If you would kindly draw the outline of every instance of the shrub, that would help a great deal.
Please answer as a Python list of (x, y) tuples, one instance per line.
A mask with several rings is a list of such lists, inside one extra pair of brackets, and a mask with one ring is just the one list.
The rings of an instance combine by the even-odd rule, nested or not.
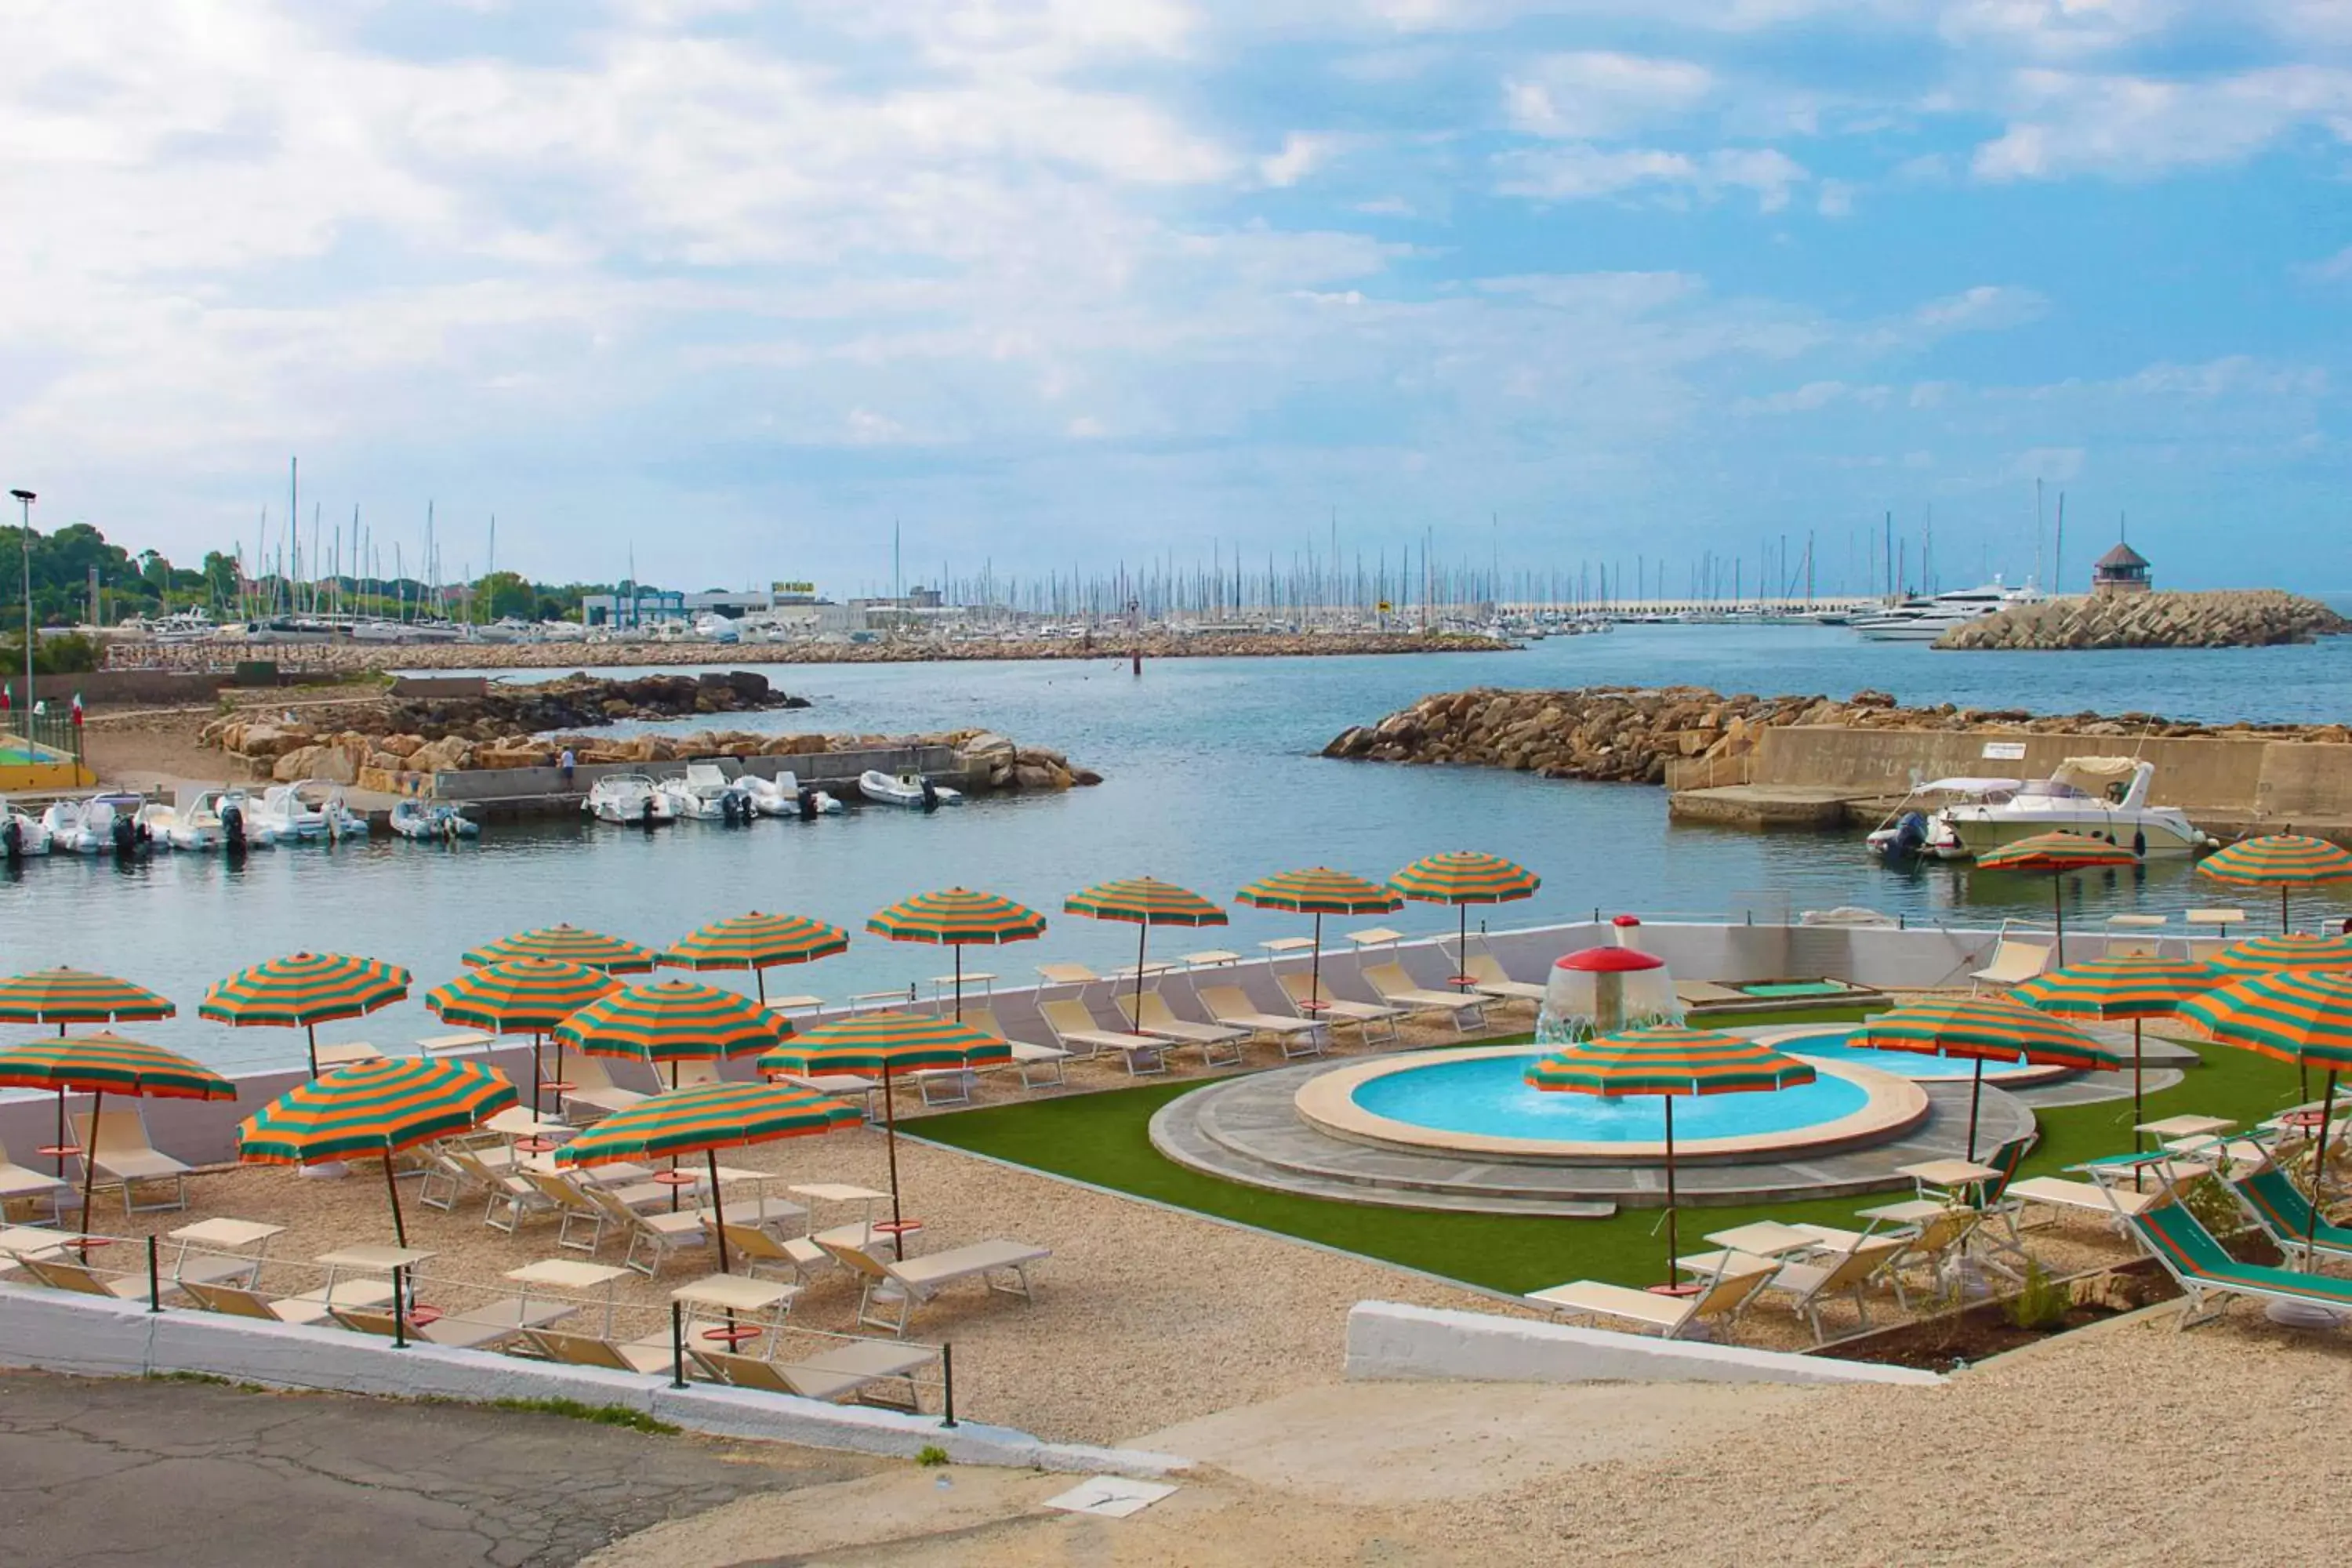
[(2029, 1261), (2020, 1292), (2002, 1302), (2003, 1316), (2014, 1328), (2031, 1331), (2048, 1331), (2062, 1327), (2073, 1303), (2071, 1292), (2066, 1284), (2052, 1278), (2038, 1262)]

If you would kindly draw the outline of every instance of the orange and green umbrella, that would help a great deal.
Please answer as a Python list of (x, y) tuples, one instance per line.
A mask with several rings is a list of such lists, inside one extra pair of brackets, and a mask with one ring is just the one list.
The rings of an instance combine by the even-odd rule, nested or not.
[(673, 979), (629, 987), (601, 997), (562, 1020), (551, 1032), (558, 1042), (589, 1055), (633, 1058), (656, 1066), (691, 1060), (731, 1058), (774, 1047), (791, 1034), (790, 1026), (780, 1015), (740, 993), (697, 982)]
[(887, 1143), (894, 1223), (901, 1219), (895, 1141), (894, 1078), (909, 1072), (1003, 1065), (1011, 1059), (1011, 1047), (1003, 1039), (947, 1018), (883, 1011), (837, 1019), (812, 1026), (789, 1043), (761, 1055), (757, 1065), (762, 1073), (812, 1076), (826, 1073), (856, 1073), (879, 1077), (884, 1091)]
[(176, 1005), (158, 994), (127, 981), (68, 966), (23, 973), (0, 982), (0, 1024), (44, 1026), (57, 1024), (61, 1036), (68, 1025), (155, 1021), (174, 1016)]
[(1607, 1099), (1659, 1096), (1664, 1110), (1669, 1277), (1678, 1247), (1673, 1106), (1676, 1097), (1742, 1092), (1769, 1092), (1812, 1082), (1817, 1075), (1813, 1065), (1737, 1035), (1674, 1026), (1661, 1026), (1611, 1034), (1574, 1044), (1538, 1059), (1525, 1072), (1526, 1082), (1542, 1091), (1588, 1094)]
[(2110, 1022), (2128, 1021), (2133, 1025), (2134, 1125), (2143, 1121), (2143, 1024), (2146, 1019), (2175, 1016), (2185, 1004), (2219, 985), (2226, 976), (2206, 963), (2147, 955), (2119, 955), (2093, 960), (2048, 973), (2011, 988), (2011, 996), (2039, 1011), (2059, 1017)]
[[(0, 1087), (52, 1090), (58, 1095), (58, 1164), (62, 1178), (67, 1148), (65, 1099), (68, 1092), (87, 1092), (92, 1096), (92, 1128), (97, 1126), (104, 1095), (109, 1092), (136, 1097), (224, 1100), (236, 1098), (236, 1086), (220, 1074), (167, 1049), (102, 1032), (88, 1036), (40, 1040), (0, 1050)], [(95, 1160), (85, 1159), (80, 1230), (89, 1229)]]
[(1855, 1033), (1852, 1043), (1860, 1047), (1973, 1060), (1967, 1157), (1974, 1159), (1984, 1061), (2023, 1063), (2077, 1070), (2121, 1070), (2122, 1060), (2089, 1036), (2058, 1018), (2002, 996), (1934, 999), (1908, 1004), (1867, 1018)]
[(2314, 1239), (2338, 1071), (2352, 1067), (2352, 976), (2338, 973), (2285, 971), (2241, 977), (2185, 1005), (2181, 1017), (2200, 1026), (2215, 1040), (2293, 1062), (2302, 1070), (2315, 1063), (2326, 1068), (2326, 1080), (2314, 1159), (2310, 1226), (2306, 1236), (2306, 1258)]
[(874, 914), (866, 922), (866, 930), (892, 941), (949, 946), (954, 950), (956, 1017), (961, 1017), (961, 952), (965, 945), (992, 945), (1037, 938), (1046, 930), (1046, 920), (1035, 910), (998, 895), (958, 887), (918, 895)]
[(582, 1008), (621, 988), (619, 983), (602, 971), (570, 963), (539, 958), (519, 958), (466, 970), (456, 978), (426, 994), (425, 1006), (445, 1022), (505, 1034), (530, 1033), (533, 1050), (533, 1110), (536, 1114), (544, 1080), (541, 1065), (542, 1035)]
[(311, 1073), (317, 1075), (315, 1028), (320, 1024), (361, 1016), (407, 997), (411, 981), (408, 970), (381, 961), (344, 954), (300, 952), (246, 968), (214, 984), (198, 1007), (199, 1016), (235, 1026), (304, 1027)]
[(2048, 874), (2052, 879), (2057, 960), (2061, 966), (2064, 965), (2063, 889), (2062, 880), (2065, 873), (2085, 869), (2138, 865), (2141, 858), (2129, 848), (2102, 838), (2059, 830), (2024, 837), (1977, 857), (1975, 864), (1981, 870)]
[(1138, 954), (1136, 963), (1136, 994), (1139, 1009), (1147, 959), (1149, 932), (1153, 926), (1201, 927), (1228, 925), (1229, 918), (1220, 907), (1189, 889), (1149, 877), (1108, 881), (1070, 896), (1065, 901), (1065, 912), (1101, 921), (1132, 923), (1138, 927)]
[(1320, 1011), (1319, 964), (1321, 923), (1326, 915), (1349, 916), (1391, 912), (1402, 907), (1402, 898), (1391, 889), (1329, 868), (1318, 867), (1276, 874), (1252, 883), (1237, 891), (1234, 900), (1255, 908), (1312, 915), (1316, 923), (1310, 958), (1309, 999), (1299, 1005), (1309, 1013)]
[(2288, 971), (2352, 971), (2352, 937), (2289, 932), (2275, 936), (2247, 939), (2220, 950), (2207, 963), (2228, 977)]
[(577, 1166), (704, 1153), (708, 1161), (719, 1268), (728, 1271), (723, 1211), (716, 1160), (716, 1151), (827, 1132), (862, 1120), (856, 1107), (790, 1086), (720, 1082), (663, 1093), (603, 1119), (555, 1152), (558, 1163)]
[(309, 1164), (373, 1155), (382, 1161), (399, 1245), (406, 1247), (404, 1226), (391, 1157), (418, 1144), (469, 1131), (488, 1117), (517, 1102), (516, 1089), (504, 1075), (480, 1063), (405, 1057), (381, 1058), (331, 1069), (290, 1089), (238, 1124), (239, 1160), (247, 1163)]
[(2223, 848), (2198, 863), (2199, 874), (2242, 885), (2275, 886), (2279, 890), (2282, 934), (2290, 930), (2289, 894), (2294, 887), (2352, 879), (2352, 853), (2323, 839), (2303, 835), (2277, 834), (2244, 839)]
[(846, 951), (849, 934), (836, 926), (794, 915), (754, 912), (707, 923), (659, 955), (662, 965), (696, 971), (747, 970), (754, 973), (759, 999), (764, 1003), (764, 972), (767, 968), (808, 963)]
[(467, 965), (485, 966), (522, 959), (539, 959), (570, 963), (611, 973), (642, 973), (654, 970), (660, 955), (651, 948), (597, 931), (562, 923), (554, 926), (521, 931), (468, 951), (462, 957)]
[[(1531, 898), (1540, 886), (1540, 877), (1514, 862), (1485, 852), (1448, 851), (1427, 856), (1403, 868), (1391, 879), (1389, 886), (1404, 898), (1416, 901), (1448, 905), (1457, 908), (1459, 967), (1466, 971), (1469, 957), (1466, 942), (1467, 909), (1472, 905), (1492, 905)], [(1454, 984), (1466, 989), (1474, 981), (1467, 973), (1457, 973)]]

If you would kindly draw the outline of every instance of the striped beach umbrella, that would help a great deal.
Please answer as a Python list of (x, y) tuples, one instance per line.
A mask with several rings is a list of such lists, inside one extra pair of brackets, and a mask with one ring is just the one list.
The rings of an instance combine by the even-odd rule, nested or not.
[(955, 1016), (961, 1018), (961, 952), (965, 945), (992, 945), (1037, 938), (1046, 930), (1046, 919), (1036, 911), (1001, 896), (958, 887), (919, 895), (875, 913), (866, 922), (866, 930), (892, 941), (949, 946), (954, 950)]
[(780, 1015), (739, 993), (697, 982), (673, 979), (629, 987), (599, 998), (558, 1023), (552, 1032), (556, 1040), (585, 1054), (632, 1058), (655, 1066), (671, 1065), (674, 1088), (676, 1062), (730, 1058), (774, 1047), (791, 1034), (790, 1026)]
[(1228, 925), (1230, 917), (1214, 903), (1186, 889), (1149, 877), (1104, 882), (1066, 898), (1064, 911), (1096, 920), (1136, 924), (1139, 932), (1135, 993), (1139, 1012), (1148, 949), (1148, 935), (1153, 926), (1202, 927)]
[(380, 961), (343, 954), (300, 952), (246, 968), (214, 984), (198, 1006), (199, 1016), (235, 1026), (303, 1027), (313, 1077), (318, 1073), (315, 1034), (317, 1025), (361, 1016), (407, 997), (412, 977), (406, 969)]
[(759, 999), (764, 1003), (764, 972), (767, 968), (808, 963), (844, 952), (849, 944), (848, 933), (836, 926), (794, 915), (752, 912), (711, 922), (698, 929), (659, 955), (662, 965), (696, 971), (747, 970), (754, 973)]
[(1608, 1099), (1659, 1096), (1664, 1114), (1669, 1280), (1678, 1248), (1673, 1106), (1676, 1097), (1740, 1092), (1769, 1092), (1814, 1081), (1817, 1074), (1811, 1064), (1738, 1036), (1677, 1026), (1660, 1026), (1601, 1036), (1570, 1046), (1537, 1060), (1525, 1072), (1525, 1081), (1541, 1091), (1588, 1094)]
[(2133, 1024), (2134, 1123), (2143, 1121), (2143, 1021), (2176, 1016), (2185, 1003), (2221, 984), (2225, 976), (2208, 963), (2148, 955), (2124, 955), (2096, 959), (2048, 973), (2013, 987), (2009, 994), (2034, 1009), (2060, 1017)]
[(909, 1072), (1003, 1065), (1011, 1060), (1011, 1047), (1003, 1039), (947, 1018), (883, 1011), (816, 1024), (782, 1046), (763, 1054), (757, 1064), (762, 1073), (809, 1077), (828, 1073), (855, 1073), (881, 1079), (886, 1115), (886, 1138), (894, 1223), (901, 1219), (898, 1173), (896, 1161), (894, 1079)]
[(2281, 834), (2246, 838), (2220, 850), (2198, 863), (2198, 874), (2237, 884), (2278, 888), (2282, 934), (2290, 931), (2289, 894), (2294, 887), (2352, 879), (2352, 853), (2326, 841), (2305, 835)]
[(470, 950), (463, 955), (463, 963), (474, 966), (499, 964), (519, 959), (538, 959), (570, 963), (611, 973), (646, 973), (654, 969), (660, 956), (651, 948), (594, 931), (562, 924), (519, 932)]
[(541, 1068), (541, 1037), (580, 1009), (620, 988), (620, 984), (602, 971), (555, 960), (520, 958), (466, 970), (455, 979), (425, 994), (425, 1006), (444, 1021), (500, 1034), (530, 1034), (533, 1051), (533, 1112), (538, 1112), (545, 1082)]
[(40, 1026), (57, 1025), (61, 1036), (68, 1025), (157, 1021), (175, 1016), (175, 1005), (160, 994), (127, 981), (67, 966), (19, 974), (0, 983), (0, 1024)]
[(516, 1102), (516, 1089), (504, 1075), (482, 1064), (425, 1058), (388, 1058), (332, 1068), (289, 1090), (238, 1124), (238, 1156), (243, 1163), (303, 1165), (373, 1155), (382, 1160), (398, 1243), (406, 1247), (404, 1226), (392, 1161), (394, 1155), (422, 1143), (469, 1131), (488, 1117)]
[(2084, 834), (2062, 831), (2039, 834), (2020, 839), (1977, 857), (1974, 864), (1982, 871), (2042, 873), (2051, 877), (2057, 963), (2064, 966), (2064, 939), (2062, 878), (2067, 873), (2084, 869), (2138, 865), (2141, 859), (2130, 848)]
[[(1402, 868), (1390, 881), (1389, 887), (1407, 900), (1456, 907), (1458, 921), (1458, 968), (1467, 970), (1466, 921), (1469, 905), (1492, 905), (1531, 898), (1540, 886), (1540, 877), (1514, 862), (1482, 851), (1446, 851), (1425, 857)], [(1455, 976), (1455, 984), (1465, 989), (1475, 983), (1475, 978), (1463, 972)]]
[[(170, 1050), (102, 1032), (87, 1036), (40, 1040), (0, 1050), (0, 1087), (53, 1090), (58, 1098), (57, 1173), (62, 1179), (68, 1151), (66, 1133), (66, 1096), (72, 1091), (92, 1095), (91, 1126), (97, 1128), (104, 1095), (110, 1092), (135, 1097), (224, 1100), (236, 1098), (236, 1085), (219, 1074)], [(95, 1162), (85, 1158), (80, 1230), (89, 1230)]]
[(2221, 949), (2206, 962), (2227, 977), (2290, 971), (2352, 971), (2352, 936), (2288, 932), (2275, 936), (2247, 939)]
[(725, 1223), (716, 1159), (719, 1149), (749, 1146), (793, 1137), (821, 1134), (861, 1121), (856, 1107), (795, 1088), (761, 1083), (714, 1083), (663, 1093), (604, 1119), (555, 1152), (558, 1163), (580, 1166), (652, 1158), (677, 1159), (698, 1152), (706, 1154), (714, 1217), (713, 1230), (721, 1273), (730, 1268), (723, 1230)]
[(1321, 922), (1326, 915), (1349, 916), (1391, 912), (1402, 907), (1402, 898), (1393, 889), (1338, 870), (1318, 867), (1276, 874), (1252, 883), (1237, 891), (1234, 901), (1262, 909), (1313, 915), (1314, 939), (1310, 952), (1310, 984), (1308, 1000), (1298, 1005), (1310, 1014), (1324, 1010), (1318, 985)]
[(2306, 1254), (2314, 1238), (2338, 1070), (2352, 1067), (2352, 976), (2341, 973), (2289, 971), (2242, 976), (2185, 1005), (2181, 1017), (2200, 1026), (2215, 1040), (2294, 1063), (2303, 1070), (2315, 1063), (2326, 1068), (2326, 1079), (2314, 1160), (2310, 1227), (2306, 1235)]
[(1984, 1061), (2025, 1063), (2079, 1070), (2120, 1070), (2123, 1061), (2090, 1037), (2058, 1018), (2000, 995), (1928, 1000), (1908, 1004), (1867, 1018), (1854, 1035), (1853, 1043), (1861, 1047), (1973, 1060), (1967, 1153), (1974, 1160)]

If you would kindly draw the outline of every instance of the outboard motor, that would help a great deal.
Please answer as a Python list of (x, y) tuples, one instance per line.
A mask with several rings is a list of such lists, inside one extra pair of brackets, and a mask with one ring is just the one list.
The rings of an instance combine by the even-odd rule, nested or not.
[(940, 803), (937, 790), (927, 776), (920, 780), (922, 809), (927, 812), (936, 811)]
[(729, 826), (737, 826), (740, 820), (740, 799), (731, 790), (722, 795), (721, 802), (722, 821)]
[(117, 811), (113, 817), (110, 831), (113, 852), (119, 858), (131, 858), (135, 855), (137, 847), (136, 826), (131, 818)]
[(796, 805), (799, 817), (803, 821), (814, 821), (818, 814), (815, 800), (816, 791), (811, 786), (803, 785), (796, 791)]
[(1915, 810), (1905, 813), (1898, 820), (1894, 837), (1887, 847), (1887, 857), (1892, 859), (1909, 859), (1916, 857), (1927, 845), (1929, 823), (1923, 813)]
[(0, 854), (5, 854), (5, 861), (12, 864), (22, 859), (24, 853), (24, 834), (21, 821), (12, 814), (6, 817), (5, 826), (0, 826)]
[(242, 854), (247, 847), (245, 817), (242, 806), (230, 802), (223, 805), (219, 814), (225, 847), (232, 854)]
[(656, 825), (656, 809), (653, 798), (649, 794), (641, 804), (641, 825), (647, 832), (653, 830)]

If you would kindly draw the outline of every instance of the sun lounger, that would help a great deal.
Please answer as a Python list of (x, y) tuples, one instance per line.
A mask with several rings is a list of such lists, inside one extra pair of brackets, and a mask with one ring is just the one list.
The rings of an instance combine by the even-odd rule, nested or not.
[(2052, 955), (2050, 945), (2015, 941), (2004, 936), (1998, 939), (1993, 959), (1985, 968), (1971, 973), (1972, 994), (1988, 986), (2009, 987), (2034, 978), (2044, 973)]
[(547, 1360), (567, 1365), (595, 1367), (641, 1374), (656, 1373), (669, 1377), (675, 1373), (675, 1348), (667, 1328), (626, 1342), (585, 1334), (541, 1327), (523, 1330), (521, 1339)]
[[(558, 1247), (593, 1254), (600, 1248), (606, 1226), (613, 1222), (609, 1209), (590, 1194), (591, 1184), (575, 1180), (572, 1176), (525, 1170), (520, 1177), (530, 1184), (545, 1201), (546, 1207), (560, 1215)], [(638, 1185), (599, 1189), (632, 1210), (667, 1205), (672, 1191), (667, 1185), (649, 1182)]]
[[(671, 1254), (701, 1247), (708, 1241), (703, 1222), (695, 1210), (641, 1212), (629, 1206), (618, 1194), (603, 1189), (582, 1188), (631, 1237), (622, 1264), (654, 1279)], [(647, 1251), (651, 1262), (640, 1264), (636, 1258), (641, 1247)]]
[(1003, 1030), (991, 1006), (966, 1006), (961, 1019), (965, 1026), (1006, 1044), (1011, 1051), (1011, 1066), (1018, 1072), (1024, 1089), (1035, 1089), (1042, 1084), (1058, 1086), (1065, 1082), (1062, 1065), (1072, 1053), (1059, 1047), (1013, 1040)]
[(1363, 980), (1386, 1005), (1412, 1013), (1444, 1013), (1459, 1035), (1465, 1035), (1471, 1026), (1485, 1028), (1485, 997), (1475, 991), (1436, 991), (1418, 987), (1400, 963), (1368, 965), (1361, 971)]
[(449, 1150), (446, 1155), (485, 1195), (484, 1224), (510, 1235), (516, 1232), (526, 1215), (548, 1212), (553, 1205), (524, 1172), (494, 1170), (471, 1151)]
[[(989, 1240), (903, 1260), (886, 1259), (877, 1248), (833, 1242), (821, 1236), (816, 1238), (820, 1246), (864, 1281), (857, 1316), (858, 1323), (903, 1336), (914, 1310), (956, 1282), (978, 1279), (991, 1293), (1013, 1294), (1033, 1301), (1028, 1268), (1051, 1257), (1050, 1249), (1011, 1240)], [(898, 1304), (896, 1319), (874, 1312), (875, 1306), (894, 1301)], [(1011, 1275), (1016, 1283), (1008, 1286), (997, 1282), (999, 1275)]]
[[(184, 1280), (181, 1288), (189, 1298), (206, 1310), (228, 1315), (289, 1323), (315, 1324), (331, 1316), (328, 1289), (323, 1287), (292, 1297), (270, 1299), (253, 1288)], [(331, 1306), (360, 1309), (383, 1306), (392, 1300), (392, 1285), (388, 1279), (346, 1279), (332, 1287)]]
[[(621, 1088), (614, 1084), (603, 1059), (593, 1056), (575, 1053), (563, 1058), (561, 1075), (570, 1087), (561, 1092), (559, 1102), (567, 1120), (583, 1121), (625, 1110), (645, 1100), (648, 1095)], [(593, 1118), (579, 1115), (577, 1107), (594, 1113)]]
[(2352, 1279), (2238, 1262), (2182, 1203), (2167, 1201), (2130, 1216), (2127, 1223), (2138, 1239), (2181, 1287), (2186, 1300), (2176, 1330), (2219, 1316), (2227, 1307), (2226, 1300), (2202, 1319), (2199, 1314), (2207, 1299), (2242, 1295), (2262, 1300), (2318, 1306), (2352, 1320)]
[[(420, 1323), (412, 1319), (406, 1326), (407, 1338), (449, 1348), (470, 1349), (493, 1348), (525, 1332), (560, 1321), (580, 1310), (575, 1305), (542, 1300), (532, 1302), (520, 1298), (507, 1298), (473, 1309)], [(338, 1325), (361, 1332), (389, 1337), (394, 1332), (391, 1312), (335, 1306), (330, 1313)]]
[(1122, 992), (1116, 999), (1116, 1005), (1139, 1033), (1163, 1038), (1181, 1046), (1199, 1047), (1204, 1068), (1240, 1064), (1244, 1059), (1243, 1047), (1251, 1035), (1249, 1030), (1224, 1024), (1203, 1024), (1178, 1018), (1161, 995), (1147, 991), (1139, 995)]
[(2320, 1258), (2352, 1258), (2352, 1229), (2333, 1224), (2321, 1216), (2315, 1221), (2309, 1199), (2284, 1172), (2275, 1166), (2268, 1165), (2228, 1184), (2241, 1203), (2291, 1261), (2300, 1258), (2305, 1268), (2315, 1268)]
[(45, 1199), (50, 1200), (53, 1215), (59, 1194), (70, 1193), (69, 1184), (56, 1176), (16, 1164), (10, 1160), (5, 1146), (0, 1146), (0, 1203)]
[(2166, 1193), (2140, 1193), (2100, 1184), (2044, 1175), (2013, 1183), (2008, 1187), (2008, 1195), (2024, 1204), (2093, 1215), (2112, 1222), (2119, 1231), (2128, 1218), (2164, 1199)]
[(1205, 1011), (1220, 1024), (1272, 1036), (1285, 1058), (1323, 1055), (1326, 1032), (1320, 1021), (1294, 1016), (1271, 1014), (1255, 1010), (1242, 989), (1236, 986), (1201, 986), (1195, 992)]
[(1764, 1293), (1789, 1296), (1791, 1310), (1810, 1322), (1818, 1345), (1827, 1340), (1820, 1311), (1828, 1300), (1840, 1295), (1849, 1296), (1856, 1310), (1859, 1328), (1869, 1327), (1864, 1293), (1877, 1274), (1890, 1266), (1907, 1247), (1908, 1240), (1871, 1238), (1848, 1250), (1829, 1252), (1805, 1260), (1783, 1263), (1764, 1288)]
[(1460, 972), (1471, 979), (1473, 990), (1497, 1000), (1527, 1001), (1540, 1004), (1547, 995), (1546, 987), (1538, 984), (1524, 983), (1511, 979), (1496, 960), (1489, 954), (1469, 956)]
[(1037, 1004), (1040, 1014), (1062, 1047), (1075, 1051), (1082, 1047), (1088, 1056), (1108, 1050), (1124, 1058), (1130, 1077), (1165, 1072), (1168, 1042), (1148, 1036), (1099, 1029), (1084, 1002), (1072, 998)]
[[(790, 1361), (774, 1361), (697, 1348), (690, 1353), (714, 1379), (732, 1386), (817, 1400), (837, 1401), (846, 1397), (919, 1412), (919, 1400), (913, 1373), (940, 1358), (937, 1349), (858, 1340)], [(904, 1401), (868, 1399), (877, 1384), (903, 1384)]]
[(148, 1297), (148, 1283), (143, 1274), (105, 1276), (64, 1251), (39, 1253), (22, 1252), (16, 1255), (16, 1262), (42, 1284), (57, 1289), (118, 1300), (142, 1300)]
[(1724, 1336), (1780, 1266), (1769, 1259), (1735, 1253), (1725, 1255), (1713, 1277), (1696, 1294), (1673, 1296), (1593, 1280), (1577, 1281), (1532, 1292), (1527, 1299), (1560, 1315), (1610, 1318), (1657, 1329), (1664, 1339), (1677, 1339), (1701, 1325), (1718, 1324)]
[(1303, 1016), (1312, 1016), (1331, 1023), (1352, 1023), (1360, 1028), (1367, 1044), (1372, 1042), (1376, 1026), (1384, 1039), (1392, 1044), (1399, 1039), (1398, 1022), (1404, 1015), (1399, 1008), (1337, 999), (1310, 974), (1290, 973), (1280, 977), (1279, 984)]
[(1067, 985), (1082, 987), (1088, 984), (1101, 983), (1102, 976), (1085, 964), (1071, 963), (1053, 963), (1036, 965), (1036, 972), (1047, 985)]
[[(75, 1139), (102, 1183), (121, 1185), (126, 1214), (186, 1207), (185, 1178), (191, 1167), (156, 1150), (149, 1139), (141, 1111), (132, 1109), (101, 1110), (94, 1129), (90, 1113), (79, 1113), (70, 1118)], [(171, 1202), (141, 1205), (132, 1202), (135, 1183), (172, 1183), (175, 1195)]]

